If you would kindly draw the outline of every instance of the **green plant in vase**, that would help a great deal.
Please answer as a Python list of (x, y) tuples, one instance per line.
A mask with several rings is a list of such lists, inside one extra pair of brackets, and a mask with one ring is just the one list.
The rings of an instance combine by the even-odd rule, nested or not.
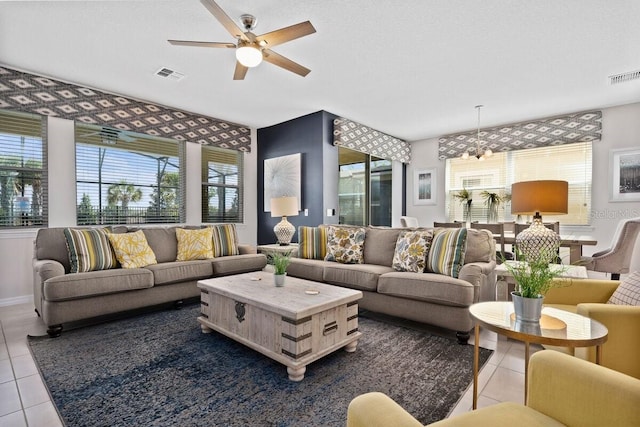
[(564, 281), (554, 280), (563, 275), (567, 268), (557, 264), (549, 264), (548, 260), (551, 255), (555, 256), (557, 252), (557, 248), (550, 250), (543, 250), (536, 259), (517, 261), (510, 261), (502, 260), (505, 267), (514, 279), (516, 285), (514, 290), (511, 294), (514, 305), (514, 309), (516, 316), (516, 320), (534, 322), (538, 322), (541, 316), (542, 303), (545, 295), (551, 287), (562, 286)]
[(456, 199), (463, 205), (464, 213), (464, 219), (466, 222), (468, 227), (470, 226), (471, 218), (472, 191), (470, 191), (465, 188), (453, 194), (454, 199)]
[(487, 223), (493, 223), (497, 222), (498, 218), (498, 208), (503, 201), (503, 197), (498, 194), (499, 193), (491, 192), (484, 190), (486, 191), (482, 191), (481, 195), (484, 199), (487, 207)]
[(283, 286), (287, 268), (290, 265), (291, 251), (285, 252), (276, 252), (270, 255), (269, 259), (269, 263), (273, 266), (274, 272), (274, 279), (276, 286)]

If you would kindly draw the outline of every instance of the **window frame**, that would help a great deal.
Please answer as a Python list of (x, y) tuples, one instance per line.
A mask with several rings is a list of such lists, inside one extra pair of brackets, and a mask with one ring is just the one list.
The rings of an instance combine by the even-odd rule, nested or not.
[[(244, 220), (244, 154), (242, 151), (202, 145), (201, 150), (201, 223), (233, 223), (242, 224)], [(228, 174), (223, 172), (219, 172), (223, 182), (212, 182), (209, 173), (211, 169), (210, 163), (225, 165), (235, 167), (235, 172)], [(237, 212), (229, 211), (226, 206), (228, 202), (227, 194), (227, 190), (235, 190), (235, 196), (234, 198), (237, 202)], [(211, 198), (218, 197), (218, 210), (224, 200), (224, 208), (221, 214), (211, 214), (210, 209), (212, 207), (209, 202)], [(222, 199), (216, 195), (209, 195), (212, 187), (222, 191)], [(235, 182), (226, 182), (228, 176), (236, 176)], [(231, 203), (233, 207), (234, 200), (232, 199)]]
[[(42, 115), (6, 110), (0, 110), (0, 116), (3, 120), (0, 126), (0, 147), (3, 153), (14, 152), (12, 140), (16, 139), (20, 145), (20, 155), (14, 155), (15, 159), (19, 159), (20, 165), (12, 166), (4, 162), (0, 155), (0, 175), (7, 173), (7, 181), (2, 180), (1, 187), (11, 185), (13, 189), (11, 198), (6, 200), (0, 187), (0, 230), (48, 227), (48, 164), (47, 141), (47, 117)], [(10, 211), (5, 222), (3, 212), (5, 203), (10, 203), (7, 207)], [(31, 160), (41, 163), (39, 167), (27, 166)], [(31, 194), (29, 207), (23, 206), (29, 193)], [(26, 153), (24, 150), (28, 139), (30, 147)], [(38, 181), (38, 191), (34, 190), (34, 183)], [(39, 211), (36, 215), (32, 214), (34, 209)], [(37, 198), (33, 197), (34, 192), (39, 194)], [(9, 164), (10, 153), (6, 158)], [(31, 187), (31, 191), (26, 191), (27, 187)], [(15, 173), (15, 177), (8, 176)]]

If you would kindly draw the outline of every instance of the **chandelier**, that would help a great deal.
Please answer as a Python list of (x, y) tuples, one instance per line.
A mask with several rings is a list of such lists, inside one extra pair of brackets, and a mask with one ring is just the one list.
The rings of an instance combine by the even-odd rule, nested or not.
[(472, 156), (482, 162), (485, 158), (491, 157), (493, 154), (492, 150), (488, 148), (483, 151), (482, 148), (482, 142), (480, 139), (480, 110), (484, 105), (476, 105), (475, 107), (478, 112), (478, 121), (477, 130), (476, 147), (473, 147), (464, 152), (461, 156), (461, 158), (466, 160)]

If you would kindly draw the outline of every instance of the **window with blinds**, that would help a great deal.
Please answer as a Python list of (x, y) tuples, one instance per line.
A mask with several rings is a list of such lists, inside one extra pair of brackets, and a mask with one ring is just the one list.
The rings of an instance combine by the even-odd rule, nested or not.
[(483, 161), (479, 161), (473, 157), (466, 160), (456, 158), (446, 159), (446, 207), (450, 221), (464, 219), (464, 205), (453, 196), (462, 189), (466, 189), (472, 193), (471, 218), (474, 221), (486, 222), (489, 215), (488, 206), (486, 202), (487, 194), (495, 193), (503, 199), (498, 208), (498, 221), (505, 221), (515, 220), (510, 211), (511, 207), (508, 199), (512, 182), (543, 180), (563, 180), (569, 182), (568, 214), (559, 216), (543, 215), (543, 221), (548, 222), (558, 221), (566, 225), (586, 225), (590, 223), (592, 166), (592, 142), (579, 143), (497, 153)]
[(202, 146), (202, 222), (209, 223), (243, 223), (243, 152), (212, 147)]
[(29, 227), (39, 227), (47, 225), (47, 177), (46, 118), (39, 115), (22, 113), (0, 110), (0, 228)]
[(185, 214), (185, 151), (184, 142), (141, 134), (77, 123), (75, 128), (76, 150), (77, 220), (78, 225), (113, 224), (175, 223), (184, 222)]

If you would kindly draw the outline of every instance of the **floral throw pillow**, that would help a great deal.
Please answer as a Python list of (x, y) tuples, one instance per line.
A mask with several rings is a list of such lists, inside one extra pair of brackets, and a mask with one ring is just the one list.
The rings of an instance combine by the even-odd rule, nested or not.
[(400, 233), (397, 240), (393, 260), (392, 266), (396, 271), (413, 272), (423, 272), (426, 267), (427, 257), (431, 244), (433, 236), (432, 232), (428, 230), (421, 230), (419, 231), (405, 231)]
[(343, 227), (329, 226), (327, 229), (327, 253), (325, 257), (325, 261), (330, 261), (348, 264), (358, 264), (363, 263), (363, 254), (365, 235), (366, 231), (364, 228), (348, 227)]

